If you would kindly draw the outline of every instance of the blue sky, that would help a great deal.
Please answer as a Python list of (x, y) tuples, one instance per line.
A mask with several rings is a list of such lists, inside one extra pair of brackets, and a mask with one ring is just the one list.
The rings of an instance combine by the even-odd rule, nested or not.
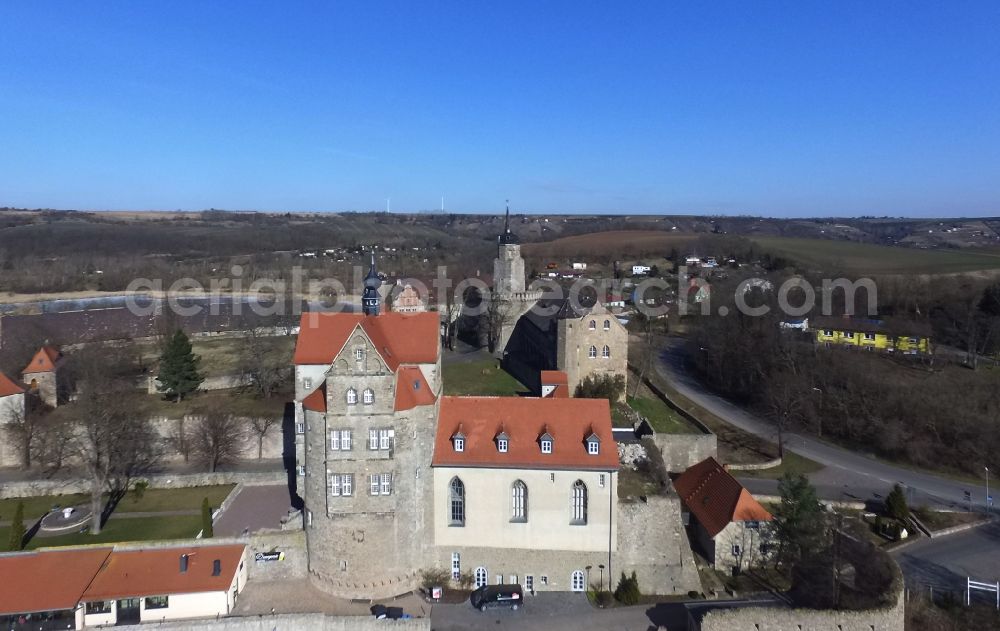
[(384, 210), (411, 211), (445, 207), (456, 212), (497, 212), (507, 197), (518, 212), (747, 213), (777, 216), (843, 215), (1000, 216), (1000, 2), (810, 2), (474, 2), (286, 2), (0, 2), (0, 206), (118, 209)]

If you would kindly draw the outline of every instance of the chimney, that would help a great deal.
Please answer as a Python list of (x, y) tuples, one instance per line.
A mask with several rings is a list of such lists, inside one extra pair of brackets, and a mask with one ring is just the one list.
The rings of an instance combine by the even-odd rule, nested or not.
[(188, 569), (189, 561), (189, 554), (182, 554), (180, 557), (180, 573), (186, 573)]
[(221, 560), (217, 559), (213, 561), (213, 567), (212, 576), (221, 576)]

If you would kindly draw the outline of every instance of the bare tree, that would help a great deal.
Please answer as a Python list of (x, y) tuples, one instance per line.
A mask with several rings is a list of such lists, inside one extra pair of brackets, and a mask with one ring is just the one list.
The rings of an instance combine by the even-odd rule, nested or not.
[(247, 331), (241, 342), (238, 370), (242, 381), (243, 387), (266, 399), (270, 397), (278, 391), (288, 375), (287, 361), (276, 350), (272, 339), (268, 338), (262, 328), (254, 328)]
[(199, 461), (206, 465), (210, 472), (216, 472), (220, 466), (233, 462), (239, 458), (245, 438), (245, 426), (244, 421), (233, 415), (221, 410), (210, 409), (202, 411), (192, 430), (192, 446), (194, 453)]
[[(133, 389), (126, 379), (114, 378), (114, 368), (108, 364), (106, 355), (90, 354), (87, 362), (79, 365), (78, 400), (72, 407), (67, 430), (69, 434), (66, 445), (68, 458), (82, 466), (91, 482), (90, 492), (92, 513), (91, 532), (97, 534), (118, 503), (136, 479), (148, 474), (159, 460), (160, 452), (157, 436), (148, 419), (134, 413), (128, 402)], [(106, 492), (108, 496), (107, 504), (102, 505), (102, 497)]]
[[(5, 419), (17, 442), (17, 447), (21, 457), (21, 467), (26, 470), (32, 466), (32, 452), (34, 448), (43, 416), (34, 410), (30, 411), (26, 410), (25, 405), (15, 405), (9, 401), (0, 412), (0, 419)], [(37, 406), (40, 410), (42, 406)]]
[(257, 458), (262, 459), (263, 443), (266, 436), (273, 427), (280, 423), (281, 419), (274, 416), (266, 415), (268, 416), (254, 416), (250, 417), (249, 424), (250, 431), (253, 433), (257, 440), (258, 453)]
[(443, 334), (445, 347), (449, 350), (454, 350), (454, 341), (458, 319), (460, 318), (463, 310), (463, 304), (461, 300), (457, 300), (453, 292), (446, 292), (446, 301), (441, 313), (443, 317)]
[(486, 311), (481, 318), (481, 326), (485, 329), (488, 351), (493, 353), (503, 349), (498, 349), (505, 327), (510, 326), (514, 307), (513, 303), (504, 299), (495, 292), (488, 298)]

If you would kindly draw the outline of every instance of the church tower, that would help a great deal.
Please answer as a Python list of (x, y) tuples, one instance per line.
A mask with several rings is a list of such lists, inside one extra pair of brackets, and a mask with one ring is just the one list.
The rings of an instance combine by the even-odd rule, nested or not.
[(365, 315), (372, 316), (378, 316), (380, 307), (380, 299), (378, 290), (382, 282), (376, 270), (374, 248), (373, 246), (371, 256), (371, 265), (368, 274), (364, 280), (364, 289), (362, 299), (362, 310)]
[(520, 246), (518, 236), (511, 231), (509, 224), (509, 203), (508, 203), (505, 217), (504, 230), (502, 234), (498, 236), (498, 255), (494, 263), (494, 289), (501, 297), (508, 298), (525, 291), (525, 280), (524, 261), (520, 253)]

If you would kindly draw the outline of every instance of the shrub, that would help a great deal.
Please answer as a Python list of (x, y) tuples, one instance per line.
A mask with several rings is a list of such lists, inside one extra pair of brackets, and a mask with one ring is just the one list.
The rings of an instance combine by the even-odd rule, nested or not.
[(202, 538), (210, 538), (214, 537), (214, 531), (211, 508), (207, 497), (203, 498), (201, 511), (202, 513)]
[(595, 597), (595, 601), (600, 608), (606, 608), (612, 605), (614, 601), (614, 598), (611, 592), (602, 590), (598, 592)]
[(633, 571), (632, 575), (628, 578), (623, 572), (614, 594), (615, 599), (625, 605), (637, 605), (641, 597), (641, 593), (639, 589), (636, 573)]
[(900, 485), (896, 484), (886, 498), (886, 511), (888, 516), (901, 522), (905, 521), (909, 515), (909, 509), (904, 492)]
[(135, 483), (133, 487), (133, 501), (137, 503), (137, 502), (141, 500), (143, 496), (149, 485), (148, 481), (140, 480)]
[(603, 398), (608, 400), (613, 403), (619, 400), (625, 391), (626, 384), (625, 375), (601, 375), (596, 377), (591, 375), (583, 380), (576, 388), (575, 397), (597, 399)]
[(421, 576), (421, 586), (429, 593), (433, 587), (444, 587), (451, 582), (451, 575), (448, 570), (440, 568), (430, 568), (422, 571)]

